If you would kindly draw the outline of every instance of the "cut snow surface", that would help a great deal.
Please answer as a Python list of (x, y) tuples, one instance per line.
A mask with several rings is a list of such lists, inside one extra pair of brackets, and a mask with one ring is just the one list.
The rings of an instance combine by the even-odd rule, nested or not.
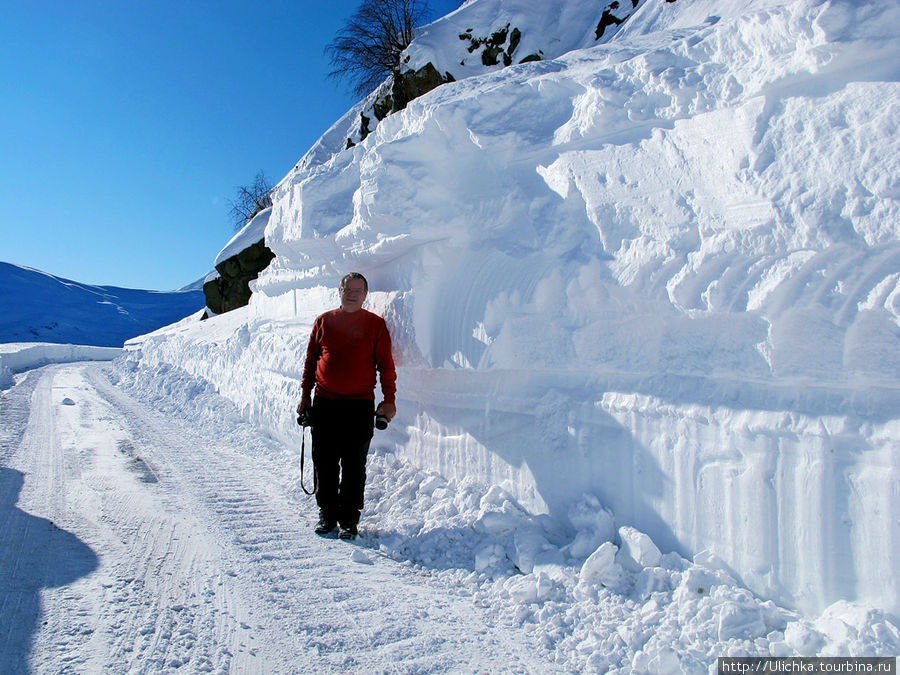
[[(560, 2), (561, 13), (585, 21), (558, 38), (575, 51), (544, 50), (552, 59), (484, 72), (440, 87), (383, 120), (365, 141), (346, 151), (340, 130), (355, 125), (357, 110), (335, 126), (279, 185), (265, 235), (277, 258), (256, 282), (251, 306), (203, 325), (181, 325), (141, 341), (139, 369), (176, 367), (210, 382), (250, 420), (286, 442), (294, 436), (292, 415), (309, 327), (316, 314), (337, 305), (335, 286), (343, 273), (358, 269), (370, 278), (369, 306), (389, 321), (399, 364), (400, 413), (389, 434), (397, 456), (454, 481), (470, 478), (503, 487), (525, 510), (571, 529), (570, 512), (587, 495), (613, 513), (617, 524), (645, 532), (660, 551), (688, 557), (707, 549), (759, 596), (814, 615), (840, 599), (861, 602), (898, 615), (900, 530), (897, 484), (900, 435), (900, 230), (898, 226), (900, 7), (886, 0), (868, 3), (797, 1), (641, 3), (615, 35), (590, 47), (584, 32), (597, 22), (587, 2)], [(463, 25), (485, 35), (511, 21), (531, 40), (541, 33), (549, 46), (557, 38), (524, 3), (476, 0), (428, 28), (426, 48), (441, 70), (453, 70)]]
[(63, 363), (81, 361), (102, 361), (111, 360), (122, 353), (121, 348), (47, 343), (0, 343), (0, 391), (14, 385), (14, 375), (32, 369), (51, 363)]

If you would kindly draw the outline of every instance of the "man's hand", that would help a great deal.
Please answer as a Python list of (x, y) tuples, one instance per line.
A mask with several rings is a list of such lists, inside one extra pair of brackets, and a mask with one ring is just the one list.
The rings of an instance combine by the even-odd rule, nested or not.
[(376, 411), (376, 415), (384, 415), (390, 422), (396, 414), (396, 408), (395, 404), (383, 402), (378, 405)]
[(311, 408), (312, 404), (310, 396), (303, 396), (303, 397), (298, 405), (297, 410), (297, 414), (300, 415), (304, 409)]

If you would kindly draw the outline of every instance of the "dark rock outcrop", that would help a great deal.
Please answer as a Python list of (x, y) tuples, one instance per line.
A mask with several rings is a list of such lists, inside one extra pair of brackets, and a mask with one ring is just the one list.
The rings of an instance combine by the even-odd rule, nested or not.
[(257, 278), (259, 273), (271, 263), (275, 255), (265, 244), (265, 240), (260, 240), (237, 254), (219, 263), (215, 268), (219, 276), (205, 282), (203, 288), (208, 309), (214, 313), (220, 314), (247, 305), (252, 294), (248, 283)]
[(510, 32), (510, 23), (503, 28), (495, 31), (488, 37), (482, 38), (474, 36), (471, 28), (458, 36), (460, 40), (469, 41), (468, 53), (473, 53), (481, 49), (481, 61), (484, 66), (493, 66), (502, 63), (505, 67), (513, 64), (513, 55), (522, 37), (522, 32), (517, 28), (513, 28)]
[(453, 77), (448, 73), (444, 77), (439, 73), (433, 64), (430, 62), (418, 70), (398, 73), (393, 78), (391, 95), (392, 101), (391, 112), (396, 112), (405, 108), (410, 101), (424, 94), (449, 81), (453, 81)]
[(365, 111), (360, 114), (360, 123), (357, 142), (352, 138), (347, 138), (345, 148), (350, 148), (363, 140), (374, 130), (374, 126), (370, 126), (373, 118), (365, 113), (370, 111), (378, 123), (390, 114), (403, 110), (409, 102), (418, 97), (445, 83), (455, 81), (450, 73), (440, 74), (433, 64), (430, 62), (416, 71), (407, 71), (396, 73), (392, 76), (389, 92), (377, 97), (371, 106)]

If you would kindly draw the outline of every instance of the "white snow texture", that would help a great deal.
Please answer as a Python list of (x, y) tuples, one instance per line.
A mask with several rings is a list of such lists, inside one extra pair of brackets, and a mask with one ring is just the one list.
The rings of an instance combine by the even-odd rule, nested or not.
[[(278, 185), (264, 236), (277, 257), (255, 282), (250, 306), (200, 323), (194, 317), (133, 342), (130, 366), (145, 379), (187, 374), (208, 382), (250, 421), (287, 445), (298, 443), (294, 414), (308, 330), (317, 314), (337, 306), (336, 283), (345, 272), (360, 270), (371, 284), (368, 307), (388, 320), (398, 364), (398, 418), (378, 440), (382, 452), (447, 481), (476, 481), (497, 490), (476, 526), (511, 543), (478, 551), (474, 569), (487, 572), (507, 560), (524, 574), (510, 578), (508, 592), (528, 603), (549, 599), (554, 570), (576, 566), (583, 593), (644, 585), (643, 598), (668, 588), (661, 572), (673, 554), (709, 563), (683, 573), (681, 593), (733, 577), (764, 599), (810, 616), (852, 615), (853, 602), (898, 617), (900, 398), (900, 40), (900, 6), (892, 0), (705, 0), (639, 3), (626, 23), (594, 42), (595, 3), (584, 1), (475, 0), (427, 28), (409, 51), (411, 69), (430, 61), (456, 78), (382, 120), (368, 138), (345, 150), (365, 101), (337, 122)], [(488, 34), (508, 24), (523, 32), (517, 57), (542, 49), (544, 60), (503, 68), (459, 64), (469, 56), (460, 33)], [(720, 637), (762, 635), (781, 620), (734, 596), (719, 619)], [(521, 523), (551, 523), (563, 542)], [(422, 537), (440, 520), (409, 522)], [(422, 484), (436, 505), (449, 495)], [(817, 647), (794, 630), (792, 646)]]

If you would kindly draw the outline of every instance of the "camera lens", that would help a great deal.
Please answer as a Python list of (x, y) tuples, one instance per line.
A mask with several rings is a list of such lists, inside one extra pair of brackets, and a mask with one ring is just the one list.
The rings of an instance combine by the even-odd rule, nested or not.
[(386, 429), (388, 425), (389, 421), (387, 417), (383, 413), (375, 416), (375, 425), (377, 429), (382, 430)]

